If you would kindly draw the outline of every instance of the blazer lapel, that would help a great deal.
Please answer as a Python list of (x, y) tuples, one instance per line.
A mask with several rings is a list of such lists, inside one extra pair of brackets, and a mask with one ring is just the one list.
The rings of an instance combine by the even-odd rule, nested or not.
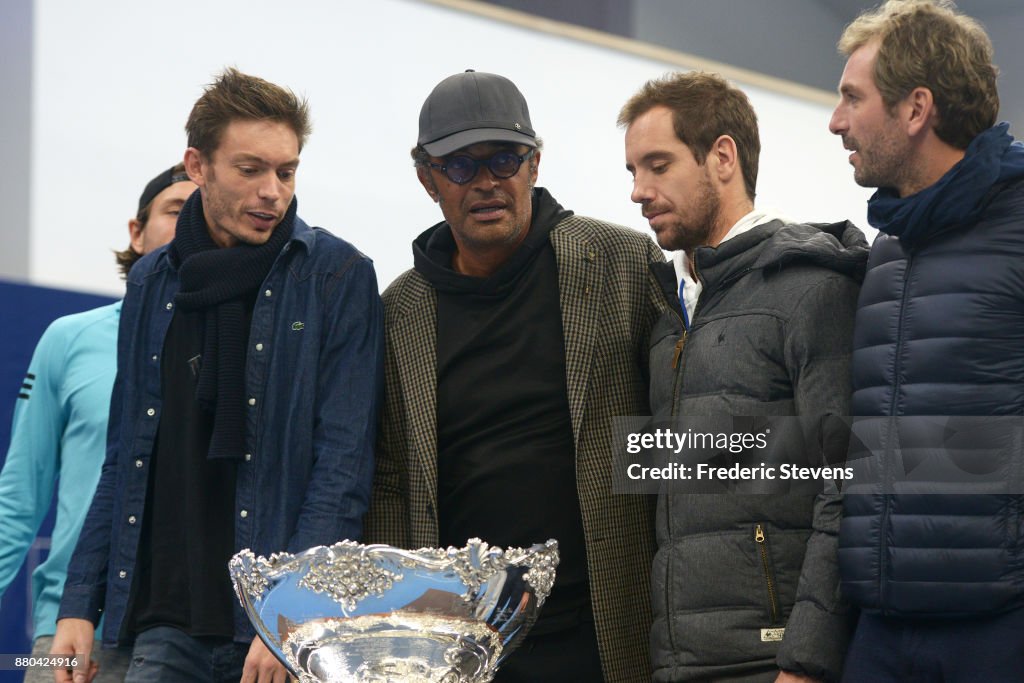
[(437, 507), (437, 494), (436, 371), (436, 293), (418, 274), (411, 282), (408, 290), (403, 297), (401, 313), (393, 328), (393, 342), (401, 388), (406, 395), (404, 403), (408, 407), (407, 424), (411, 433), (402, 436), (409, 444), (423, 477), (435, 514)]
[(550, 234), (558, 265), (561, 313), (565, 341), (567, 389), (575, 443), (579, 443), (593, 358), (595, 338), (600, 329), (601, 305), (605, 283), (603, 254), (593, 238), (574, 216), (554, 228)]

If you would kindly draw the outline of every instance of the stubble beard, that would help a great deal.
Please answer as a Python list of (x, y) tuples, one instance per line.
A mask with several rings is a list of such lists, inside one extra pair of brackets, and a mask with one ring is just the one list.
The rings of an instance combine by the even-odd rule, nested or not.
[(679, 250), (690, 252), (698, 247), (708, 245), (719, 219), (721, 208), (721, 202), (710, 181), (705, 177), (701, 184), (700, 189), (701, 198), (694, 208), (694, 217), (690, 225), (686, 225), (681, 221), (677, 221), (669, 230), (669, 238), (666, 243), (659, 245), (665, 249), (674, 251)]
[(886, 134), (878, 137), (867, 151), (854, 139), (852, 142), (860, 158), (860, 165), (854, 167), (854, 180), (859, 186), (871, 188), (890, 188), (899, 190), (913, 184), (912, 169), (908, 161), (907, 141), (889, 131)]
[(528, 226), (520, 215), (516, 215), (510, 222), (507, 230), (502, 231), (501, 235), (490, 235), (488, 230), (483, 230), (479, 235), (473, 231), (463, 230), (461, 236), (467, 248), (484, 251), (498, 247), (517, 243)]
[[(225, 201), (220, 191), (208, 189), (203, 198), (205, 215), (208, 223), (208, 230), (213, 231), (214, 225), (209, 225), (211, 221), (216, 224), (216, 229), (222, 233), (227, 234), (238, 245), (260, 246), (266, 243), (280, 224), (280, 220), (271, 230), (264, 232), (253, 231), (250, 233), (244, 229), (245, 214), (234, 216), (230, 203)], [(233, 232), (229, 232), (224, 226), (227, 221), (233, 221), (237, 229)], [(216, 181), (211, 168), (210, 177), (211, 181)]]
[[(476, 224), (475, 229), (463, 229), (459, 231), (459, 236), (467, 248), (483, 252), (496, 248), (518, 243), (529, 228), (532, 220), (532, 210), (523, 212), (521, 202), (515, 201), (514, 197), (505, 193), (495, 194), (505, 201), (510, 214), (507, 218), (507, 225), (502, 225), (499, 234), (495, 235), (493, 229), (501, 225)], [(467, 209), (463, 223), (464, 227), (471, 219), (471, 215)], [(527, 204), (531, 209), (533, 204)]]

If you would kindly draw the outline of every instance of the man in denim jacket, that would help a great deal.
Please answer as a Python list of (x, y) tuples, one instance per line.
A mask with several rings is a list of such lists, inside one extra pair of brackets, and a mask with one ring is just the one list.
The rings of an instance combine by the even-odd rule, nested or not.
[[(204, 93), (189, 116), (185, 167), (198, 189), (183, 206), (173, 243), (142, 260), (132, 271), (122, 311), (118, 343), (118, 376), (112, 397), (107, 459), (68, 573), (53, 650), (88, 661), (96, 621), (105, 613), (104, 646), (134, 646), (127, 680), (220, 681), (285, 681), (286, 673), (255, 635), (233, 595), (226, 565), (232, 554), (245, 547), (264, 555), (279, 551), (293, 552), (359, 535), (373, 471), (372, 449), (381, 381), (382, 312), (372, 263), (351, 245), (319, 228), (311, 228), (296, 216), (295, 174), (309, 127), (306, 104), (288, 90), (228, 68)], [(73, 681), (88, 681), (88, 664), (80, 664)], [(70, 671), (57, 671), (57, 681), (72, 679)]]

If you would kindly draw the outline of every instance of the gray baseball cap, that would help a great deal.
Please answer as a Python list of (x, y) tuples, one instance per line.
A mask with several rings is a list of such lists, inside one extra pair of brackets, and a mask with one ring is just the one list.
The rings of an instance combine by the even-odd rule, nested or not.
[(519, 89), (508, 79), (499, 75), (468, 70), (447, 78), (440, 82), (426, 99), (420, 111), (418, 144), (423, 146), (429, 154), (440, 157), (478, 142), (513, 142), (537, 148), (536, 136), (531, 123), (527, 103)]

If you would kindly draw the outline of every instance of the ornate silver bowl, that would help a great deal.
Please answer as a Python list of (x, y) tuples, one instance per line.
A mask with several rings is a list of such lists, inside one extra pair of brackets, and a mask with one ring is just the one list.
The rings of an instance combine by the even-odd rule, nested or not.
[(470, 539), (465, 548), (404, 550), (384, 545), (364, 545), (349, 541), (314, 548), (298, 554), (273, 554), (268, 560), (244, 549), (228, 563), (238, 598), (263, 641), (301, 683), (487, 683), (498, 667), (525, 635), (550, 592), (559, 558), (556, 540), (526, 549), (490, 547), (479, 539)]

